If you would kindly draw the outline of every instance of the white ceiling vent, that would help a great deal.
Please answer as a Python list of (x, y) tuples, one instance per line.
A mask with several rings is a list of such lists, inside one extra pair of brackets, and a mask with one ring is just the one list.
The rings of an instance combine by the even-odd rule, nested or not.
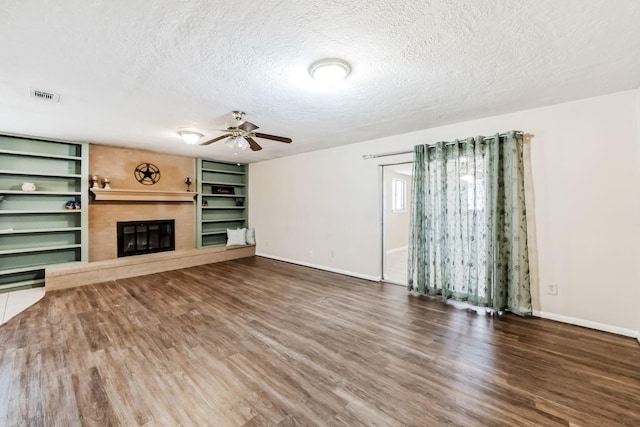
[(46, 101), (53, 102), (59, 102), (60, 96), (61, 95), (41, 90), (32, 88), (29, 88), (29, 95), (32, 97)]

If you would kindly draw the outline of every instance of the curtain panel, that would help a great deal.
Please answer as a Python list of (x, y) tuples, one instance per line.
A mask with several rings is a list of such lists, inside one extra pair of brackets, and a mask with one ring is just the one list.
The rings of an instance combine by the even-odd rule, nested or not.
[(414, 148), (414, 179), (409, 242), (408, 278), (409, 290), (431, 295), (438, 295), (501, 311), (508, 309), (517, 315), (531, 315), (531, 302), (524, 189), (523, 138), (520, 133), (513, 131), (506, 134), (489, 137), (479, 137), (453, 142), (439, 142), (433, 145), (419, 145)]

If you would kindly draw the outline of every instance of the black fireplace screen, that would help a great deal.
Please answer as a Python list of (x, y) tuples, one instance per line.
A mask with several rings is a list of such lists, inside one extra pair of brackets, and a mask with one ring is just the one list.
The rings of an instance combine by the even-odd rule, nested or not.
[(175, 249), (175, 237), (174, 220), (155, 220), (153, 221), (141, 221), (117, 222), (117, 231), (118, 257), (152, 253), (166, 251), (170, 251)]

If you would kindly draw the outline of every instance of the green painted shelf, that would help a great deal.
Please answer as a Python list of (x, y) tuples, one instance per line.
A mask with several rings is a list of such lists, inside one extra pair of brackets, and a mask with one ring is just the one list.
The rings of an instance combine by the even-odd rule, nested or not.
[(209, 172), (226, 174), (235, 175), (245, 175), (246, 173), (247, 172), (235, 171), (230, 171), (218, 169), (205, 168), (201, 168), (203, 172)]
[(220, 197), (225, 198), (223, 197), (230, 198), (243, 198), (247, 197), (244, 195), (237, 195), (219, 194), (202, 194), (202, 197)]
[(27, 253), (42, 252), (46, 252), (66, 250), (81, 248), (83, 246), (80, 244), (72, 244), (68, 245), (64, 245), (48, 246), (25, 248), (13, 249), (4, 250), (0, 250), (0, 255), (22, 254)]
[(203, 232), (202, 233), (203, 236), (214, 235), (226, 234), (227, 232), (226, 228), (225, 230), (219, 230)]
[(0, 210), (0, 215), (8, 215), (29, 214), (81, 214), (83, 210), (77, 209), (72, 210)]
[(14, 155), (19, 156), (34, 157), (55, 159), (66, 160), (78, 160), (78, 161), (82, 160), (82, 157), (78, 156), (59, 155), (51, 154), (46, 154), (34, 152), (29, 152), (13, 150), (4, 149), (0, 149), (0, 154)]
[(55, 196), (59, 195), (70, 196), (78, 196), (82, 195), (82, 192), (70, 192), (48, 191), (33, 191), (11, 190), (0, 190), (0, 194), (24, 195), (44, 195)]
[(45, 279), (33, 279), (31, 280), (26, 280), (22, 281), (12, 282), (8, 284), (4, 284), (0, 286), (0, 289), (4, 291), (9, 290), (7, 289), (17, 290), (20, 288), (35, 287), (39, 287), (44, 286)]
[(58, 228), (53, 228), (31, 229), (4, 230), (0, 229), (0, 235), (6, 235), (29, 234), (54, 233), (59, 232), (75, 232), (83, 230), (81, 227), (60, 227)]
[(20, 273), (31, 272), (44, 269), (44, 266), (40, 265), (35, 265), (37, 266), (19, 267), (21, 268), (4, 269), (0, 270), (0, 276), (5, 275), (19, 274)]
[(238, 183), (220, 182), (206, 181), (202, 181), (203, 186), (204, 185), (216, 185), (234, 187), (244, 187), (247, 185), (243, 183)]
[(210, 220), (203, 220), (200, 222), (205, 223), (209, 223), (228, 222), (233, 222), (244, 221), (245, 219), (244, 217), (241, 217), (237, 218), (218, 219)]
[(64, 178), (81, 178), (81, 174), (70, 174), (56, 173), (41, 171), (30, 171), (8, 170), (0, 170), (0, 174), (10, 175), (31, 176), (45, 177)]

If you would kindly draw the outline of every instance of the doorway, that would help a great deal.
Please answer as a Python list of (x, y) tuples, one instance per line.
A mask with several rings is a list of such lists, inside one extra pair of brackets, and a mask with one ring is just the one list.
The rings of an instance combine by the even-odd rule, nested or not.
[(395, 164), (381, 165), (381, 228), (382, 242), (381, 246), (382, 280), (394, 284), (407, 285), (407, 267), (411, 196), (413, 161)]

